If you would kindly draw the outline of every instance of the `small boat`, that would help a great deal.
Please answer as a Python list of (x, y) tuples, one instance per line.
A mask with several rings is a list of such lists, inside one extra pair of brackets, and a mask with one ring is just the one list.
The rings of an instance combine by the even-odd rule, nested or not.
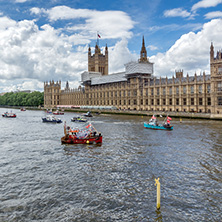
[(65, 124), (64, 127), (64, 134), (66, 135), (61, 138), (61, 143), (64, 144), (102, 144), (102, 137), (101, 133), (98, 132), (92, 124), (90, 124), (85, 127), (87, 129), (83, 129), (75, 128), (73, 129)]
[(87, 122), (88, 120), (84, 118), (80, 117), (75, 117), (71, 118), (71, 121), (74, 122)]
[(64, 115), (64, 112), (60, 112), (59, 110), (55, 110), (57, 111), (53, 112), (53, 115)]
[(89, 110), (86, 114), (83, 114), (83, 116), (88, 117), (93, 117), (93, 116)]
[(62, 123), (62, 120), (59, 118), (53, 117), (55, 116), (49, 115), (51, 116), (43, 117), (42, 120), (44, 123), (46, 122), (49, 123)]
[(21, 108), (20, 111), (26, 111), (26, 109), (25, 108)]
[(157, 118), (153, 115), (149, 121), (149, 123), (145, 122), (144, 123), (144, 128), (158, 130), (173, 130), (173, 126), (171, 125), (170, 124), (170, 120), (172, 120), (170, 116), (169, 118), (168, 115), (163, 122), (163, 124), (159, 124), (157, 121)]
[(4, 112), (6, 113), (2, 114), (2, 117), (9, 118), (16, 118), (16, 114), (11, 112), (12, 113)]

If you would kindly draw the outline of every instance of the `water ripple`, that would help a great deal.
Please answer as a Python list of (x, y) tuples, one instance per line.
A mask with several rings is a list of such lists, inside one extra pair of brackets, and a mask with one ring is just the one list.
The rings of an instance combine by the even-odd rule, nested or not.
[[(110, 115), (93, 117), (91, 121), (103, 135), (103, 142), (102, 146), (90, 145), (61, 145), (60, 139), (63, 135), (63, 126), (58, 124), (43, 124), (40, 118), (46, 114), (39, 111), (28, 111), (20, 113), (17, 109), (18, 118), (13, 120), (1, 119), (1, 132), (0, 144), (1, 156), (0, 165), (1, 169), (0, 174), (1, 193), (0, 198), (0, 221), (42, 221), (46, 222), (57, 221), (128, 221), (221, 221), (222, 171), (222, 151), (221, 122), (213, 121), (202, 121), (184, 120), (182, 124), (173, 119), (174, 130), (169, 132), (148, 130), (143, 128), (143, 122), (146, 118), (126, 116), (114, 116)], [(159, 177), (161, 184), (161, 210), (156, 212), (156, 190), (154, 179)], [(62, 119), (75, 126), (70, 120), (73, 114), (66, 112)], [(2, 113), (6, 110), (0, 109)]]

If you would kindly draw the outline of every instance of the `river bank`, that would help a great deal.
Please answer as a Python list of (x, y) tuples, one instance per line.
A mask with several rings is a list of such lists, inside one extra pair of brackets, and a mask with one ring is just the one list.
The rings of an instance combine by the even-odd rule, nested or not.
[[(67, 109), (63, 110), (66, 112), (83, 113), (90, 111), (95, 114), (103, 114), (120, 115), (124, 115), (143, 116), (151, 116), (155, 114), (156, 115), (162, 115), (163, 117), (168, 115), (174, 118), (180, 118), (197, 119), (216, 120), (221, 120), (222, 122), (222, 114), (201, 113), (187, 112), (172, 112), (152, 111), (148, 111), (128, 110), (115, 110), (95, 109), (91, 110), (87, 109), (76, 109), (70, 108), (72, 109)], [(42, 107), (23, 107), (27, 110), (47, 110)], [(22, 107), (12, 106), (1, 106), (1, 108), (12, 109), (19, 109)]]
[(166, 116), (168, 115), (175, 118), (184, 118), (197, 119), (216, 120), (221, 120), (222, 122), (222, 114), (218, 114), (202, 113), (197, 113), (179, 112), (171, 112), (153, 111), (145, 111), (127, 110), (99, 110), (73, 109), (67, 109), (63, 111), (70, 112), (77, 112), (84, 113), (88, 111), (91, 111), (92, 113), (99, 114), (103, 114), (122, 115), (127, 115), (142, 116), (146, 116), (159, 115)]

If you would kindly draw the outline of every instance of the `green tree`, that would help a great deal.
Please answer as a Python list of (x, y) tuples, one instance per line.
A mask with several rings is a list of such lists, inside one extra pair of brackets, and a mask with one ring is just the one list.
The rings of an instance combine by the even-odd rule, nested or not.
[(0, 105), (20, 106), (36, 106), (43, 105), (44, 103), (44, 93), (42, 92), (35, 91), (31, 93), (22, 92), (18, 92), (14, 93), (13, 92), (7, 93), (2, 96), (0, 96)]

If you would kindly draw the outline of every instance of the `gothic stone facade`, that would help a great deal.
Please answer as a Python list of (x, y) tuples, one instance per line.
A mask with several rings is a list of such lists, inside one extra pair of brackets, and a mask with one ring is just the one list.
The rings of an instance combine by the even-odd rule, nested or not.
[(217, 52), (216, 57), (214, 57), (214, 48), (212, 43), (210, 49), (210, 74), (205, 74), (197, 75), (195, 72), (194, 76), (184, 75), (182, 70), (176, 71), (175, 77), (169, 78), (156, 78), (153, 74), (153, 63), (149, 62), (143, 37), (143, 39), (139, 62), (131, 62), (125, 65), (125, 72), (112, 74), (108, 74), (108, 49), (106, 46), (106, 53), (104, 57), (96, 44), (95, 54), (91, 57), (91, 50), (89, 47), (88, 58), (89, 63), (88, 70), (81, 74), (82, 87), (75, 89), (70, 89), (67, 82), (66, 88), (61, 91), (61, 82), (56, 82), (52, 81), (44, 83), (45, 108), (52, 108), (66, 106), (114, 106), (119, 109), (126, 110), (166, 111), (185, 112), (193, 112), (217, 114), (222, 114), (222, 56), (221, 51)]

